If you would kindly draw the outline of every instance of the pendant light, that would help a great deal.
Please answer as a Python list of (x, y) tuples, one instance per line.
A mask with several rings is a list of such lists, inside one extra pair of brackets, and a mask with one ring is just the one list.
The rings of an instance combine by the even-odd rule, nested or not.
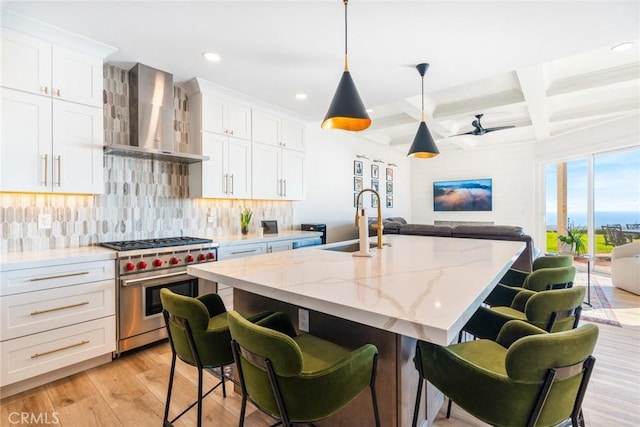
[(325, 129), (340, 129), (354, 131), (364, 130), (370, 126), (371, 120), (348, 69), (347, 48), (347, 8), (348, 0), (343, 0), (345, 11), (345, 42), (344, 71), (337, 88), (327, 113), (321, 127)]
[(425, 123), (424, 100), (424, 75), (429, 66), (427, 63), (421, 63), (416, 66), (422, 80), (422, 95), (421, 120), (419, 127), (408, 154), (409, 157), (422, 158), (430, 158), (439, 154), (439, 151)]

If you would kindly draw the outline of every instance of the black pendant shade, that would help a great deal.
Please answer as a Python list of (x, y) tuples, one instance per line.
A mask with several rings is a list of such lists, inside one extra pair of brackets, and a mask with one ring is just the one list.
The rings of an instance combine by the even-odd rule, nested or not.
[(366, 129), (370, 126), (371, 120), (348, 69), (347, 48), (347, 8), (348, 0), (343, 0), (345, 11), (344, 15), (345, 19), (344, 27), (345, 29), (345, 42), (344, 71), (339, 83), (328, 111), (322, 123), (321, 127), (325, 129), (341, 129), (351, 131), (358, 131)]
[(328, 129), (333, 128), (355, 131), (364, 130), (370, 126), (371, 121), (361, 98), (349, 71), (347, 70), (343, 73), (328, 111), (322, 124), (322, 128)]
[(422, 80), (422, 98), (421, 121), (417, 132), (409, 151), (407, 155), (410, 157), (421, 158), (432, 158), (439, 154), (439, 151), (428, 129), (425, 121), (424, 104), (424, 75), (430, 64), (423, 63), (416, 66)]

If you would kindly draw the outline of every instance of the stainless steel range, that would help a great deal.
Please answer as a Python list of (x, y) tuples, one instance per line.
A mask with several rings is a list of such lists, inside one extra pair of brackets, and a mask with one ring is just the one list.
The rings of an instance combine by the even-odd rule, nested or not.
[(215, 283), (198, 279), (186, 273), (187, 265), (200, 263), (215, 262), (217, 258), (217, 246), (212, 240), (189, 237), (168, 238), (102, 243), (101, 245), (118, 251), (116, 260), (117, 282), (117, 333), (118, 337), (117, 354), (167, 337), (162, 312), (159, 289), (166, 288), (183, 295), (194, 296), (217, 290)]

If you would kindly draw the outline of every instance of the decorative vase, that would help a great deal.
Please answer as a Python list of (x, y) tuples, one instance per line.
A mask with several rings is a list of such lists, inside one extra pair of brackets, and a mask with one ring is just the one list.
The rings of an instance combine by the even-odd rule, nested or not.
[(244, 235), (248, 234), (249, 231), (248, 226), (243, 226), (245, 225), (241, 226), (241, 233)]

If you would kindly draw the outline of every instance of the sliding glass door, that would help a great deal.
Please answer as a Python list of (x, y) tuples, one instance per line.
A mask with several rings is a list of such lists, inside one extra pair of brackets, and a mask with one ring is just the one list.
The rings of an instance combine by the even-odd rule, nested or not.
[(640, 239), (640, 232), (636, 232), (635, 227), (640, 228), (640, 149), (595, 154), (585, 158), (575, 159), (547, 165), (545, 169), (546, 195), (547, 252), (586, 254), (594, 257), (596, 270), (609, 270), (612, 249), (616, 246), (635, 239)]

